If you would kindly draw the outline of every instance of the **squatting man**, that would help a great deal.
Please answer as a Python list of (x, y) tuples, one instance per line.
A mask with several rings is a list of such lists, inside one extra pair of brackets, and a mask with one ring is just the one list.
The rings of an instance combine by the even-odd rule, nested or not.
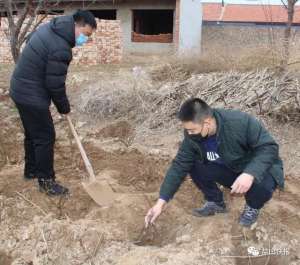
[(245, 206), (239, 218), (239, 224), (243, 226), (248, 227), (255, 223), (259, 215), (260, 210), (266, 202), (270, 200), (274, 191), (277, 187), (283, 190), (284, 184), (283, 163), (279, 156), (279, 150), (278, 145), (270, 134), (259, 121), (252, 116), (237, 110), (214, 109), (198, 98), (192, 98), (183, 103), (178, 114), (180, 120), (184, 129), (184, 138), (176, 156), (167, 172), (160, 189), (160, 195), (158, 201), (148, 212), (145, 218), (146, 228), (160, 216), (166, 205), (173, 197), (187, 175), (190, 175), (194, 183), (204, 195), (205, 201), (204, 206), (192, 210), (193, 215), (199, 217), (209, 216), (227, 211), (222, 192), (217, 184), (220, 184), (231, 189), (231, 193), (243, 194), (245, 198)]

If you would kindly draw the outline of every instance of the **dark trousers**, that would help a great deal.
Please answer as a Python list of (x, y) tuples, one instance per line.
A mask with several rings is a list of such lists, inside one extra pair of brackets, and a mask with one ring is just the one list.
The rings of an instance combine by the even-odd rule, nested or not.
[(53, 166), (54, 156), (55, 130), (51, 114), (49, 109), (42, 109), (31, 106), (16, 104), (23, 125), (25, 137), (24, 139), (25, 159), (25, 163), (24, 174), (26, 175), (33, 174), (40, 179), (47, 179), (55, 177)]
[[(193, 180), (196, 185), (203, 193), (207, 201), (213, 201), (218, 202), (223, 201), (223, 193), (218, 187), (216, 183), (218, 183), (226, 187), (230, 188), (236, 179), (241, 173), (236, 173), (226, 167), (226, 166), (214, 163), (208, 163), (204, 164), (199, 161), (197, 161), (191, 173), (190, 174)], [(275, 190), (277, 185), (274, 179), (270, 174), (266, 173), (262, 182), (258, 183), (253, 182), (252, 186), (245, 195), (245, 198), (248, 205), (253, 208), (258, 209), (262, 208), (267, 201), (271, 199), (273, 191)]]

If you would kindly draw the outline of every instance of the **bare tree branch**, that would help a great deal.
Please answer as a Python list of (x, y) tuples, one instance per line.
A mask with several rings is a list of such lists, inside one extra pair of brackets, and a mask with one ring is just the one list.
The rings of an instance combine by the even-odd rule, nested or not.
[(285, 7), (286, 7), (287, 13), (287, 20), (286, 27), (284, 31), (283, 50), (283, 57), (281, 61), (281, 65), (280, 66), (282, 70), (285, 70), (286, 66), (287, 67), (290, 55), (290, 41), (292, 33), (292, 27), (294, 18), (295, 10), (295, 4), (296, 4), (298, 0), (285, 0), (287, 1), (287, 5), (281, 0)]
[[(24, 4), (19, 3), (13, 0), (4, 0), (4, 9), (7, 14), (8, 28), (9, 26), (8, 34), (10, 42), (11, 51), (13, 58), (15, 62), (17, 61), (20, 53), (21, 48), (24, 43), (26, 39), (28, 34), (36, 29), (43, 21), (47, 16), (51, 7), (47, 0), (40, 0), (36, 1), (32, 0), (24, 0)], [(56, 0), (58, 1), (53, 1), (52, 6), (58, 6), (61, 0)], [(45, 14), (38, 17), (42, 10)]]
[(15, 26), (15, 25), (13, 17), (13, 12), (11, 0), (4, 0), (4, 7), (6, 11), (7, 15), (8, 23), (9, 23), (9, 27), (14, 30)]
[[(34, 32), (38, 26), (42, 23), (47, 16), (48, 15), (41, 15), (41, 18), (37, 20), (39, 21), (35, 22), (33, 27), (31, 31), (32, 32)], [(24, 31), (24, 36), (20, 39), (21, 45), (22, 47), (22, 45), (26, 40), (27, 36), (25, 35), (29, 32), (28, 31)]]
[(282, 3), (287, 10), (288, 8), (288, 7), (286, 3), (282, 0), (281, 1)]
[(28, 34), (29, 29), (31, 28), (36, 17), (41, 9), (43, 5), (43, 0), (40, 0), (34, 12), (34, 16), (31, 16), (28, 22), (20, 34), (19, 38), (20, 48), (21, 46), (24, 42), (26, 38), (25, 39), (27, 32)]
[(30, 9), (32, 6), (32, 0), (27, 0), (26, 5), (25, 3), (25, 7), (18, 18), (18, 20), (16, 26), (16, 31), (15, 33), (18, 37), (21, 30), (21, 28), (26, 18), (29, 13)]
[[(8, 30), (5, 34), (9, 37), (11, 51), (14, 62), (17, 62), (22, 46), (26, 40), (30, 32), (35, 31), (37, 28), (44, 20), (53, 8), (57, 8), (62, 4), (62, 0), (25, 0), (21, 1), (9, 0), (2, 0), (4, 4), (4, 10), (7, 14)], [(93, 0), (93, 2), (97, 2), (97, 0)]]

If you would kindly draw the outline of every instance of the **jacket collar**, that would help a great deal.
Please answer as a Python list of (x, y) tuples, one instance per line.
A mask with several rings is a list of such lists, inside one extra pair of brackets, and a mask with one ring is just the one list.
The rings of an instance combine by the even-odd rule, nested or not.
[(216, 133), (217, 141), (222, 133), (224, 124), (224, 120), (221, 114), (219, 109), (213, 109), (213, 115), (216, 121), (217, 127), (217, 131)]

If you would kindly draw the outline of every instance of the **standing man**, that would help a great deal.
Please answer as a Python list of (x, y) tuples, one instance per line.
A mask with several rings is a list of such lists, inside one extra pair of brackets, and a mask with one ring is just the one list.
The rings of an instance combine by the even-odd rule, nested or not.
[(193, 209), (192, 214), (199, 217), (208, 216), (226, 212), (226, 206), (223, 198), (223, 194), (217, 185), (218, 183), (231, 189), (231, 193), (244, 194), (246, 203), (239, 220), (240, 225), (248, 227), (255, 223), (259, 215), (259, 211), (270, 198), (278, 185), (282, 190), (284, 186), (283, 165), (278, 153), (278, 145), (266, 129), (253, 117), (245, 113), (235, 110), (213, 109), (200, 99), (194, 98), (185, 102), (180, 109), (178, 116), (185, 130), (184, 139), (176, 156), (160, 188), (160, 197), (154, 207), (149, 210), (145, 218), (146, 227), (155, 221), (164, 209), (166, 204), (175, 194), (187, 174), (189, 174), (198, 188), (203, 192), (206, 202), (201, 208)]
[(40, 189), (48, 195), (62, 195), (68, 193), (68, 189), (59, 184), (55, 180), (55, 175), (53, 163), (54, 157), (55, 130), (49, 107), (52, 101), (60, 114), (68, 114), (70, 111), (70, 105), (66, 93), (65, 83), (69, 65), (72, 59), (72, 48), (76, 46), (80, 46), (87, 42), (88, 39), (96, 28), (96, 21), (92, 13), (88, 11), (79, 10), (72, 15), (56, 17), (48, 23), (41, 26), (29, 36), (25, 47), (19, 59), (12, 76), (11, 80), (10, 95), (15, 103), (20, 115), (24, 129), (25, 138), (24, 142), (25, 152), (25, 161), (24, 178), (27, 180), (38, 178)]

